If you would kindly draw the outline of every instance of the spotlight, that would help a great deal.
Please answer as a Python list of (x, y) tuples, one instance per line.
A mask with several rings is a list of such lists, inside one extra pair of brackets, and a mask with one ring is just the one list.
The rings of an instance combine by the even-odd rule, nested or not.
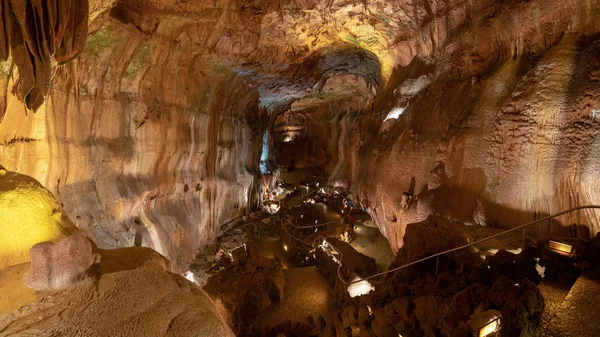
[(501, 315), (499, 311), (495, 310), (489, 310), (484, 312), (477, 312), (473, 314), (467, 324), (473, 336), (484, 337), (494, 337), (499, 335), (500, 328), (500, 319)]
[(497, 332), (500, 326), (500, 322), (498, 317), (495, 317), (495, 318), (479, 330), (479, 337), (485, 337), (490, 336), (494, 333)]
[(287, 253), (288, 249), (287, 245), (283, 245), (284, 250), (285, 250)]
[(571, 255), (573, 248), (571, 245), (566, 244), (551, 240), (549, 240), (548, 244), (548, 248), (553, 251), (562, 255)]

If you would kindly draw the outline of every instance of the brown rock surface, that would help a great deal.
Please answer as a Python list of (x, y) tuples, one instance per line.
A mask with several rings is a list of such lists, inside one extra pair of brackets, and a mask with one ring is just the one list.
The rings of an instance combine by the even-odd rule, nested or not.
[(36, 110), (43, 104), (50, 87), (51, 78), (52, 58), (60, 64), (70, 61), (78, 55), (84, 48), (88, 30), (88, 0), (73, 1), (69, 0), (3, 0), (0, 5), (0, 62), (5, 61), (12, 53), (12, 58), (19, 71), (19, 96), (26, 104), (29, 109)]
[[(229, 325), (238, 334), (251, 331), (260, 316), (267, 310), (272, 310), (274, 305), (283, 300), (288, 301), (286, 292), (287, 284), (289, 280), (276, 262), (261, 256), (252, 243), (248, 242), (243, 248), (249, 252), (241, 258), (240, 254), (226, 265), (219, 262), (216, 267), (223, 268), (208, 279), (204, 289), (214, 300), (219, 311)], [(225, 254), (221, 261), (226, 259)], [(264, 329), (264, 324), (259, 327)]]
[[(152, 254), (143, 257), (143, 251), (131, 252), (137, 248), (122, 248), (102, 256), (102, 261), (108, 265), (116, 266), (125, 264), (128, 268), (123, 270), (113, 269), (102, 274), (98, 280), (88, 279), (44, 298), (41, 302), (30, 304), (8, 314), (0, 316), (0, 336), (13, 336), (36, 335), (50, 332), (54, 335), (63, 336), (178, 336), (234, 336), (230, 329), (218, 314), (214, 303), (204, 291), (181, 276), (165, 272), (163, 264), (155, 259)], [(121, 262), (111, 261), (117, 257)]]
[[(320, 166), (327, 171), (331, 183), (349, 184), (356, 202), (366, 209), (399, 256), (398, 265), (469, 241), (457, 226), (411, 232), (431, 215), (475, 228), (509, 228), (578, 204), (600, 203), (600, 144), (598, 137), (600, 102), (600, 0), (513, 1), (259, 0), (246, 1), (90, 0), (87, 10), (74, 1), (0, 0), (3, 18), (0, 35), (0, 73), (0, 157), (4, 166), (34, 177), (55, 194), (72, 220), (104, 249), (134, 245), (151, 247), (174, 262), (172, 267), (156, 256), (114, 264), (125, 273), (141, 274), (147, 261), (156, 269), (186, 270), (200, 250), (222, 233), (221, 225), (261, 205), (261, 174), (274, 169), (276, 163), (294, 166)], [(466, 258), (455, 256), (441, 261), (440, 278), (425, 276), (412, 285), (399, 285), (397, 290), (411, 293), (417, 301), (395, 309), (375, 308), (378, 329), (363, 334), (389, 335), (389, 321), (409, 328), (432, 336), (440, 322), (429, 317), (435, 304), (444, 309), (452, 303), (449, 294), (477, 278), (478, 268), (457, 276), (452, 273)], [(530, 230), (529, 235), (583, 236), (599, 232), (597, 213), (582, 210)], [(515, 309), (529, 322), (535, 322), (539, 308), (538, 295), (527, 285), (512, 290), (515, 279), (495, 290), (515, 297), (496, 305)], [(493, 277), (496, 285), (514, 261), (529, 275), (532, 265), (504, 252), (488, 261), (501, 271)], [(262, 293), (248, 299), (253, 309), (263, 310), (272, 299)], [(48, 5), (61, 3), (54, 28)], [(71, 60), (83, 48), (80, 58), (59, 68), (52, 63)], [(427, 293), (436, 287), (449, 298), (440, 299)], [(235, 308), (239, 297), (224, 296), (229, 307)], [(174, 290), (173, 285), (157, 276), (159, 286)], [(38, 110), (30, 114), (21, 101)], [(44, 14), (31, 21), (30, 13)], [(454, 324), (462, 334), (465, 324)], [(423, 265), (423, 274), (435, 266)], [(147, 251), (136, 246), (136, 254)]]
[(44, 242), (34, 245), (30, 251), (31, 259), (30, 269), (24, 278), (24, 281), (29, 287), (39, 291), (54, 291), (63, 289), (83, 280), (85, 278), (93, 275), (86, 275), (94, 263), (99, 263), (99, 255), (92, 252), (92, 243), (83, 234), (79, 234), (66, 237), (57, 243), (48, 242)]

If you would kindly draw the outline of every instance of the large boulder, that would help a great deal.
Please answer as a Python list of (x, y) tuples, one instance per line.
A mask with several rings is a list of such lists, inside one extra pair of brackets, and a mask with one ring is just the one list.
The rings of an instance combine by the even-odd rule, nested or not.
[(61, 225), (62, 221), (61, 207), (52, 194), (37, 181), (31, 177), (7, 170), (0, 166), (0, 269), (8, 266), (20, 264), (29, 261), (29, 251), (35, 244), (46, 241), (58, 241), (67, 234), (67, 230)]
[(86, 278), (90, 269), (95, 263), (99, 262), (99, 255), (93, 252), (91, 243), (83, 234), (77, 234), (65, 238), (58, 243), (46, 242), (36, 244), (31, 250), (31, 268), (25, 276), (24, 281), (29, 287), (39, 291), (52, 291), (64, 289)]
[(507, 278), (503, 277), (495, 282), (489, 293), (488, 299), (490, 307), (499, 308), (502, 314), (502, 336), (537, 336), (539, 333), (539, 327), (544, 307), (544, 299), (540, 291), (533, 282), (525, 280), (519, 284)]

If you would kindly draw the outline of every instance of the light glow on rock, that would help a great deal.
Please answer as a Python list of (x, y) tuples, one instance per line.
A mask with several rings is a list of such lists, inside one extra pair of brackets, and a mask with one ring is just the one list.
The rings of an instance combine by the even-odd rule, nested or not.
[(30, 260), (29, 251), (35, 244), (46, 241), (57, 242), (69, 233), (61, 226), (62, 218), (60, 205), (49, 191), (31, 177), (6, 170), (0, 165), (0, 268), (24, 263)]
[(269, 148), (268, 144), (269, 134), (267, 129), (263, 135), (262, 143), (261, 158), (259, 167), (262, 174), (268, 174), (267, 163), (269, 152)]
[(396, 107), (389, 112), (384, 120), (385, 121), (392, 119), (398, 119), (400, 115), (402, 115), (405, 110), (405, 107)]
[(280, 205), (278, 202), (270, 201), (265, 202), (265, 203), (263, 207), (263, 211), (270, 214), (276, 214), (280, 209)]
[(499, 325), (499, 320), (500, 319), (496, 318), (490, 322), (486, 325), (480, 330), (479, 337), (485, 337), (490, 335), (493, 333), (498, 331)]
[(194, 275), (191, 271), (187, 271), (183, 276), (188, 280), (193, 283), (196, 283), (195, 277)]
[(361, 280), (360, 282), (353, 283), (349, 285), (347, 289), (350, 296), (351, 297), (355, 297), (365, 295), (375, 290), (374, 286), (369, 282), (358, 277), (355, 277), (353, 281), (353, 282)]
[(539, 263), (540, 258), (535, 258), (534, 260), (536, 261), (536, 265), (535, 267), (538, 274), (543, 278), (545, 277), (545, 267), (541, 266)]
[(567, 244), (551, 240), (548, 243), (548, 248), (560, 254), (564, 255), (568, 255), (572, 253), (572, 246)]

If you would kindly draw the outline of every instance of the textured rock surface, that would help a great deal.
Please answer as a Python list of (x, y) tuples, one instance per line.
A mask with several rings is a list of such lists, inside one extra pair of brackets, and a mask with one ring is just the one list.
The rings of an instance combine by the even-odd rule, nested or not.
[[(0, 62), (4, 61), (11, 56), (19, 71), (18, 86), (18, 95), (26, 104), (28, 108), (36, 110), (43, 104), (51, 83), (52, 62), (65, 63), (75, 58), (83, 50), (88, 30), (88, 0), (51, 0), (47, 1), (33, 0), (3, 0), (0, 4)], [(4, 113), (0, 113), (1, 122)]]
[[(566, 34), (556, 45), (528, 57), (522, 56), (499, 63), (492, 71), (466, 79), (442, 77), (431, 83), (428, 88), (409, 100), (410, 104), (400, 119), (383, 136), (383, 148), (379, 140), (372, 140), (369, 161), (360, 175), (361, 195), (367, 198), (378, 191), (383, 194), (378, 200), (369, 199), (371, 213), (397, 248), (402, 243), (403, 224), (422, 220), (429, 214), (443, 213), (450, 208), (463, 214), (462, 220), (474, 223), (481, 222), (506, 228), (554, 213), (575, 205), (598, 203), (597, 177), (597, 135), (598, 123), (594, 112), (600, 104), (597, 80), (592, 74), (597, 71), (598, 41)], [(428, 170), (439, 163), (444, 163), (451, 197), (436, 205), (421, 199), (407, 210), (401, 207), (401, 193), (408, 190), (411, 178), (416, 177), (417, 191), (429, 181)], [(597, 215), (589, 210), (556, 219), (551, 229), (555, 234), (577, 235), (573, 229), (559, 227), (573, 224), (597, 224)], [(546, 231), (548, 227), (542, 226), (532, 231)], [(594, 234), (599, 229), (594, 225), (590, 229)], [(584, 68), (587, 75), (578, 72)]]
[(226, 260), (226, 264), (219, 262), (220, 271), (210, 278), (204, 288), (209, 295), (215, 300), (216, 306), (221, 315), (237, 334), (242, 334), (248, 332), (257, 318), (275, 302), (281, 301), (285, 296), (285, 289), (287, 280), (279, 264), (273, 260), (263, 257), (251, 242), (231, 254), (232, 261), (224, 256), (219, 260)]
[(67, 67), (60, 68), (48, 102), (34, 115), (25, 113), (16, 99), (9, 97), (8, 113), (0, 126), (2, 160), (5, 165), (35, 175), (56, 194), (77, 226), (83, 229), (103, 248), (130, 246), (136, 243), (152, 247), (181, 265), (181, 271), (192, 260), (201, 245), (215, 237), (219, 225), (242, 213), (253, 204), (260, 184), (255, 184), (262, 138), (257, 91), (228, 68), (202, 61), (190, 53), (191, 45), (172, 50), (175, 45), (158, 38), (145, 41), (143, 33), (115, 21), (111, 21), (89, 37), (82, 59)]
[[(514, 255), (501, 250), (495, 255), (483, 260), (473, 251), (464, 250), (462, 254), (451, 254), (441, 257), (438, 269), (433, 260), (389, 274), (376, 284), (374, 291), (357, 299), (347, 299), (345, 286), (332, 287), (334, 297), (345, 306), (336, 310), (328, 320), (335, 323), (337, 315), (341, 321), (341, 326), (334, 324), (337, 334), (344, 334), (344, 329), (359, 329), (361, 333), (376, 336), (441, 336), (464, 337), (478, 335), (478, 330), (470, 327), (481, 314), (493, 309), (502, 315), (500, 336), (535, 336), (539, 334), (539, 325), (544, 307), (544, 299), (535, 284), (540, 279), (535, 270), (536, 259), (540, 257), (538, 250), (528, 248), (522, 253)], [(407, 227), (406, 244), (398, 251), (396, 265), (408, 262), (407, 258), (432, 254), (447, 246), (453, 246), (476, 237), (452, 228), (459, 225), (432, 222), (412, 224)], [(437, 240), (438, 244), (427, 244), (430, 238)], [(490, 232), (491, 228), (478, 228)], [(336, 283), (335, 277), (329, 282)], [(477, 227), (461, 225), (466, 228)]]
[(149, 249), (138, 247), (129, 247), (102, 253), (103, 272), (98, 280), (90, 279), (73, 285), (60, 292), (56, 292), (37, 303), (33, 303), (0, 317), (0, 336), (13, 336), (36, 335), (47, 333), (62, 336), (180, 336), (235, 336), (219, 315), (214, 303), (203, 290), (179, 275), (165, 272), (163, 258), (156, 259), (156, 253)]
[(83, 280), (85, 278), (92, 275), (86, 275), (94, 263), (100, 263), (98, 254), (93, 253), (91, 242), (82, 234), (67, 236), (58, 243), (44, 242), (34, 245), (30, 252), (31, 262), (30, 269), (24, 278), (24, 281), (29, 287), (39, 291), (54, 291), (63, 289)]

